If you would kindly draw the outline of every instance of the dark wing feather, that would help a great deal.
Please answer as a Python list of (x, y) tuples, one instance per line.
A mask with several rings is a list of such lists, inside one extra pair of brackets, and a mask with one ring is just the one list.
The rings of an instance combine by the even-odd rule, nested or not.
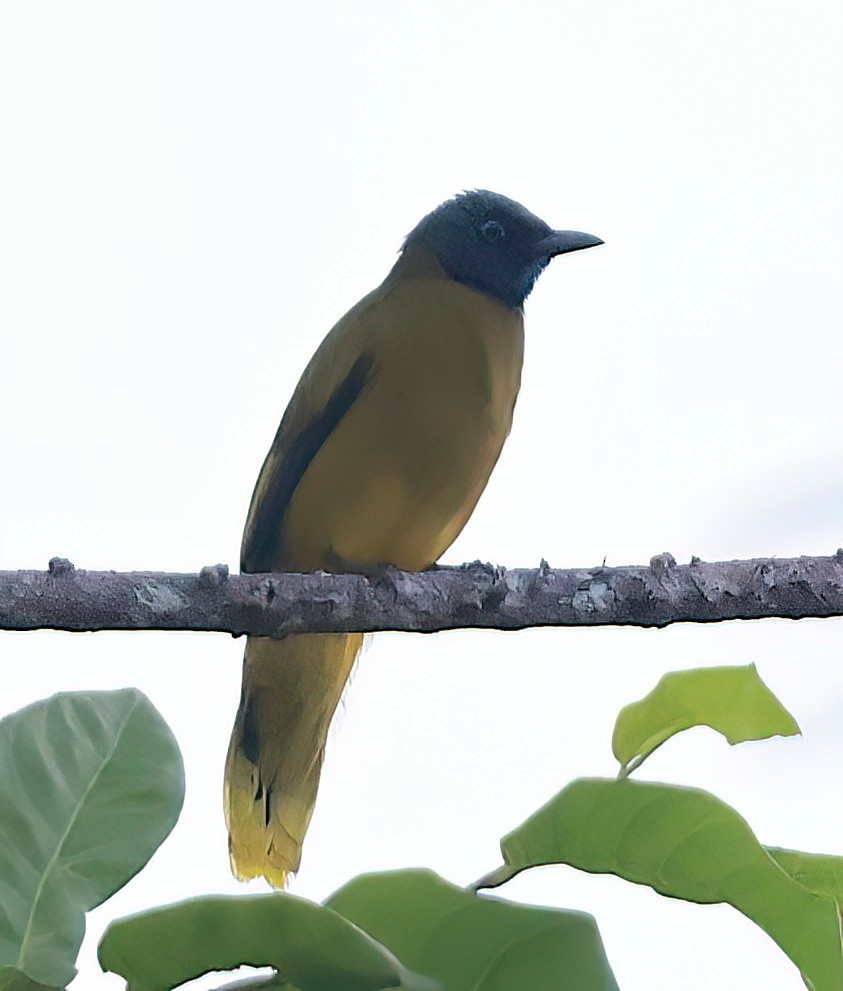
[[(375, 360), (371, 353), (365, 352), (359, 356), (319, 413), (290, 441), (286, 443), (283, 453), (275, 465), (266, 489), (250, 515), (241, 551), (241, 572), (256, 573), (272, 571), (277, 549), (278, 537), (284, 516), (294, 492), (310, 464), (325, 442), (359, 397), (372, 375)], [(285, 414), (267, 459), (274, 458), (285, 434)]]

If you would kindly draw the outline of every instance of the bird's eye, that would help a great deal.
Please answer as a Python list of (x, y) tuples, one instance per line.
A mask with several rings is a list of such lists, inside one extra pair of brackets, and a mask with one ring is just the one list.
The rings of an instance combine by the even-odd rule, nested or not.
[(487, 220), (480, 228), (480, 234), (488, 243), (495, 243), (504, 237), (505, 233), (504, 228), (497, 221), (491, 220)]

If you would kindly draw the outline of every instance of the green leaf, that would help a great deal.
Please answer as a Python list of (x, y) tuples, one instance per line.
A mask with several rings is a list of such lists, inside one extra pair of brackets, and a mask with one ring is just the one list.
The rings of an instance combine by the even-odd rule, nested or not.
[(665, 675), (647, 696), (623, 708), (617, 717), (612, 742), (613, 753), (622, 766), (621, 776), (625, 776), (642, 763), (651, 753), (672, 736), (691, 727), (705, 725), (720, 733), (732, 744), (779, 735), (786, 736), (798, 734), (800, 727), (760, 678), (754, 664), (746, 666), (716, 667), (673, 672)]
[(413, 968), (438, 980), (446, 991), (523, 991), (527, 989), (593, 991), (617, 990), (594, 919), (585, 913), (525, 906), (469, 892), (448, 883), (430, 871), (407, 870), (357, 877), (329, 898), (327, 904), (359, 925)]
[(417, 991), (435, 991), (437, 984), (420, 975), (410, 973), (387, 949), (332, 910), (283, 892), (256, 896), (215, 896), (188, 900), (111, 923), (98, 946), (101, 968), (123, 975), (132, 991), (166, 991), (210, 971), (233, 969), (241, 965), (276, 968), (282, 979), (305, 991), (376, 991), (397, 986)]
[(85, 929), (84, 913), (100, 904), (142, 868), (175, 824), (183, 799), (183, 768), (178, 748), (168, 727), (147, 698), (135, 688), (109, 692), (66, 693), (39, 701), (0, 721), (0, 925), (0, 964), (9, 964), (39, 983), (64, 987), (75, 975), (74, 963)]
[(775, 847), (766, 847), (767, 851), (790, 876), (810, 891), (833, 898), (843, 909), (843, 857), (808, 853)]
[(61, 991), (58, 989), (34, 982), (21, 971), (12, 967), (2, 966), (0, 969), (0, 991)]
[(626, 780), (584, 779), (572, 783), (501, 842), (504, 859), (514, 872), (542, 864), (563, 863), (592, 873), (610, 873), (649, 886), (661, 894), (697, 903), (729, 903), (765, 930), (801, 971), (805, 982), (815, 991), (839, 991), (843, 984), (843, 951), (837, 907), (832, 899), (808, 890), (786, 873), (758, 842), (745, 820), (713, 795), (700, 790)]
[(300, 991), (292, 985), (287, 983), (276, 975), (268, 977), (261, 976), (242, 979), (217, 987), (214, 991)]

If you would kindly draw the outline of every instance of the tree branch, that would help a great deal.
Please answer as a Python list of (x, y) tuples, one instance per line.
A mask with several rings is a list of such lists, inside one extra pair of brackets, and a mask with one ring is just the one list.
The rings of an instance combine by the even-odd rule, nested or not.
[(544, 563), (537, 569), (502, 569), (479, 563), (412, 574), (389, 569), (371, 576), (344, 574), (231, 575), (225, 565), (203, 568), (199, 574), (123, 573), (76, 570), (70, 562), (54, 557), (48, 571), (0, 571), (0, 630), (55, 629), (69, 631), (122, 630), (193, 630), (276, 636), (300, 632), (336, 632), (388, 630), (426, 632), (468, 627), (516, 630), (538, 626), (630, 625), (659, 628), (677, 622), (712, 622), (735, 619), (827, 617), (843, 615), (843, 549), (831, 556), (704, 563), (695, 558), (689, 565), (677, 565), (669, 553), (652, 558), (650, 566), (556, 570)]

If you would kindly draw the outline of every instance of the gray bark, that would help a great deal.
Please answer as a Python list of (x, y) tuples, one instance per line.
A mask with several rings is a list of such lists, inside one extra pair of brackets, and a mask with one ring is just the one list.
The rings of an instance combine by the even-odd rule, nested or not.
[(55, 629), (69, 631), (122, 630), (193, 630), (276, 636), (299, 632), (400, 631), (431, 632), (459, 628), (523, 629), (528, 627), (623, 625), (661, 627), (678, 622), (714, 622), (735, 619), (827, 617), (843, 615), (843, 549), (832, 556), (705, 563), (697, 559), (679, 566), (669, 554), (656, 555), (647, 566), (552, 569), (544, 561), (538, 569), (506, 569), (478, 563), (415, 574), (385, 569), (371, 575), (341, 574), (232, 575), (224, 565), (203, 568), (198, 574), (84, 572), (63, 559), (53, 558), (48, 571), (0, 571), (0, 630)]

